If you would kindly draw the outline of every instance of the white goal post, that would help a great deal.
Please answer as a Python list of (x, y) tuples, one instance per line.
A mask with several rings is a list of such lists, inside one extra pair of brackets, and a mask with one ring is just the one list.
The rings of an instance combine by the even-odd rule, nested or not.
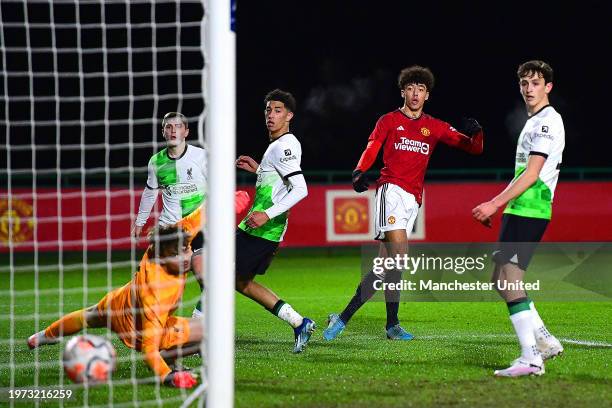
[[(198, 399), (196, 392), (166, 389), (143, 362), (141, 353), (128, 349), (109, 331), (94, 332), (112, 340), (119, 353), (119, 372), (103, 391), (71, 383), (63, 374), (61, 357), (64, 343), (23, 353), (25, 338), (69, 312), (91, 306), (106, 293), (126, 283), (142, 258), (143, 246), (135, 246), (129, 233), (146, 180), (147, 159), (165, 146), (161, 133), (161, 119), (166, 112), (179, 111), (188, 117), (192, 134), (187, 141), (209, 148), (209, 189), (207, 239), (207, 276), (206, 336), (203, 387), (208, 406), (233, 406), (234, 395), (234, 300), (235, 80), (235, 34), (231, 27), (235, 0), (0, 0), (0, 146), (0, 260), (0, 297), (0, 352), (7, 356), (0, 364), (4, 379), (0, 389), (24, 387), (64, 387), (76, 390), (84, 406), (160, 406), (169, 403), (179, 405), (187, 398)], [(183, 308), (190, 312), (198, 299), (184, 299)]]
[(207, 345), (206, 359), (208, 387), (206, 401), (208, 407), (232, 407), (234, 400), (234, 342), (235, 308), (234, 299), (235, 275), (234, 264), (235, 242), (235, 216), (234, 207), (236, 142), (235, 77), (236, 73), (235, 34), (232, 29), (232, 0), (208, 0), (207, 35), (206, 41), (208, 65), (206, 87), (208, 94), (208, 101), (206, 123), (206, 135), (209, 151), (209, 194), (207, 202), (208, 239), (206, 241), (206, 257), (207, 299), (206, 315), (207, 339), (202, 343)]

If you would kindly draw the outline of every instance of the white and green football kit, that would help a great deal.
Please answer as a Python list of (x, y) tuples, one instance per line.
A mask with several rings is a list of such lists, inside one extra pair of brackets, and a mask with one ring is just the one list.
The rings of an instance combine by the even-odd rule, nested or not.
[[(536, 181), (520, 195), (508, 202), (502, 221), (498, 248), (492, 256), (503, 272), (507, 268), (526, 271), (537, 246), (544, 234), (552, 214), (552, 203), (560, 169), (565, 141), (565, 133), (562, 119), (552, 106), (548, 105), (534, 114), (527, 120), (519, 137), (516, 154), (515, 179), (525, 172), (530, 155), (539, 155), (546, 159)], [(494, 371), (494, 375), (511, 377), (527, 375), (540, 375), (544, 373), (544, 359), (561, 353), (564, 349), (557, 339), (548, 332), (533, 303), (524, 291), (522, 297), (510, 299), (505, 297), (511, 321), (521, 348), (521, 356), (507, 369)]]
[(561, 116), (552, 106), (547, 105), (527, 120), (521, 132), (517, 146), (515, 168), (515, 180), (525, 171), (530, 154), (543, 156), (546, 160), (536, 182), (520, 195), (509, 202), (506, 207), (504, 213), (525, 217), (551, 220), (552, 211), (552, 203), (562, 160), (562, 155), (565, 143), (565, 132)]
[(250, 228), (246, 225), (245, 221), (248, 216), (240, 223), (239, 228), (248, 234), (275, 242), (281, 242), (287, 229), (288, 221), (288, 212), (290, 208), (307, 195), (307, 189), (300, 165), (302, 152), (300, 143), (292, 133), (286, 133), (271, 143), (264, 154), (256, 173), (257, 178), (254, 202), (249, 212), (260, 211), (265, 212), (271, 220), (258, 228)]
[(151, 157), (148, 164), (148, 174), (147, 185), (143, 193), (136, 222), (136, 226), (143, 226), (146, 222), (157, 197), (158, 188), (162, 190), (162, 211), (159, 218), (158, 223), (163, 226), (175, 224), (184, 217), (190, 214), (202, 204), (206, 197), (207, 173), (207, 164), (206, 151), (202, 148), (186, 144), (185, 150), (179, 158), (170, 158), (167, 147)]

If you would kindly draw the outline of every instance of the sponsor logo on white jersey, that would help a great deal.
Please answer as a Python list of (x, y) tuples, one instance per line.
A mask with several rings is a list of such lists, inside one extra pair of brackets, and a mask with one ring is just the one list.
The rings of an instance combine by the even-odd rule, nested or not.
[(198, 188), (196, 184), (188, 183), (178, 183), (163, 187), (169, 195), (179, 195), (190, 194), (198, 192)]
[(430, 150), (430, 145), (427, 143), (406, 138), (407, 137), (400, 137), (401, 141), (394, 143), (395, 150), (418, 152), (425, 155), (428, 155)]
[(285, 157), (280, 158), (280, 162), (283, 163), (288, 162), (292, 160), (296, 160), (297, 159), (296, 155), (291, 155), (293, 156)]
[(544, 133), (534, 133), (533, 135), (533, 139), (539, 138), (543, 138), (551, 140), (554, 140), (554, 136), (552, 134)]

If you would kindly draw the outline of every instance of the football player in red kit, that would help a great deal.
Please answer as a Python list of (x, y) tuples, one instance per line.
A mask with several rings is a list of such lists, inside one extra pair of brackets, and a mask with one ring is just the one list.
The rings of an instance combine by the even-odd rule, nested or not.
[[(377, 182), (375, 227), (376, 239), (382, 241), (379, 257), (391, 257), (407, 255), (409, 235), (413, 228), (422, 200), (424, 177), (429, 160), (436, 146), (440, 142), (475, 155), (483, 152), (483, 135), (482, 128), (475, 119), (467, 119), (461, 133), (450, 125), (423, 112), (423, 107), (434, 85), (434, 77), (429, 68), (418, 66), (411, 66), (400, 71), (398, 83), (404, 103), (402, 107), (380, 117), (368, 140), (367, 146), (353, 173), (352, 180), (355, 191), (362, 192), (369, 188), (364, 174), (374, 163), (382, 147), (384, 166)], [(394, 269), (381, 272), (370, 271), (361, 281), (354, 296), (340, 314), (330, 313), (328, 326), (324, 333), (325, 340), (333, 340), (341, 333), (352, 316), (376, 292), (376, 281), (399, 282), (402, 273)], [(399, 291), (385, 290), (387, 317), (386, 330), (387, 338), (394, 340), (409, 340), (414, 337), (400, 326), (398, 317)]]

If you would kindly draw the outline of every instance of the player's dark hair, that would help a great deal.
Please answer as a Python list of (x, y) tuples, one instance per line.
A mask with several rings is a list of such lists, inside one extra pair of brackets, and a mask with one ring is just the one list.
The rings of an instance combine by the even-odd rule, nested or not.
[(277, 88), (271, 91), (266, 95), (264, 100), (264, 104), (266, 104), (270, 101), (277, 101), (282, 102), (289, 111), (295, 112), (296, 108), (296, 101), (293, 95), (289, 92), (287, 92)]
[(188, 120), (186, 116), (179, 112), (169, 112), (164, 115), (162, 122), (162, 128), (164, 128), (168, 120), (174, 118), (179, 118), (184, 125), (187, 130), (189, 127)]
[(531, 60), (522, 64), (518, 67), (517, 74), (519, 80), (526, 76), (533, 76), (535, 73), (545, 79), (545, 83), (549, 83), (553, 81), (553, 70), (551, 66), (547, 63), (543, 61), (539, 60)]
[(151, 230), (148, 235), (148, 239), (150, 244), (147, 250), (147, 254), (150, 259), (158, 257), (165, 257), (177, 255), (181, 247), (185, 246), (189, 235), (179, 226), (169, 226), (163, 227), (159, 226)]
[(426, 86), (428, 93), (433, 89), (435, 81), (434, 75), (429, 68), (415, 65), (409, 67), (402, 69), (399, 75), (398, 80), (398, 85), (400, 90), (404, 90), (408, 84), (422, 84)]

